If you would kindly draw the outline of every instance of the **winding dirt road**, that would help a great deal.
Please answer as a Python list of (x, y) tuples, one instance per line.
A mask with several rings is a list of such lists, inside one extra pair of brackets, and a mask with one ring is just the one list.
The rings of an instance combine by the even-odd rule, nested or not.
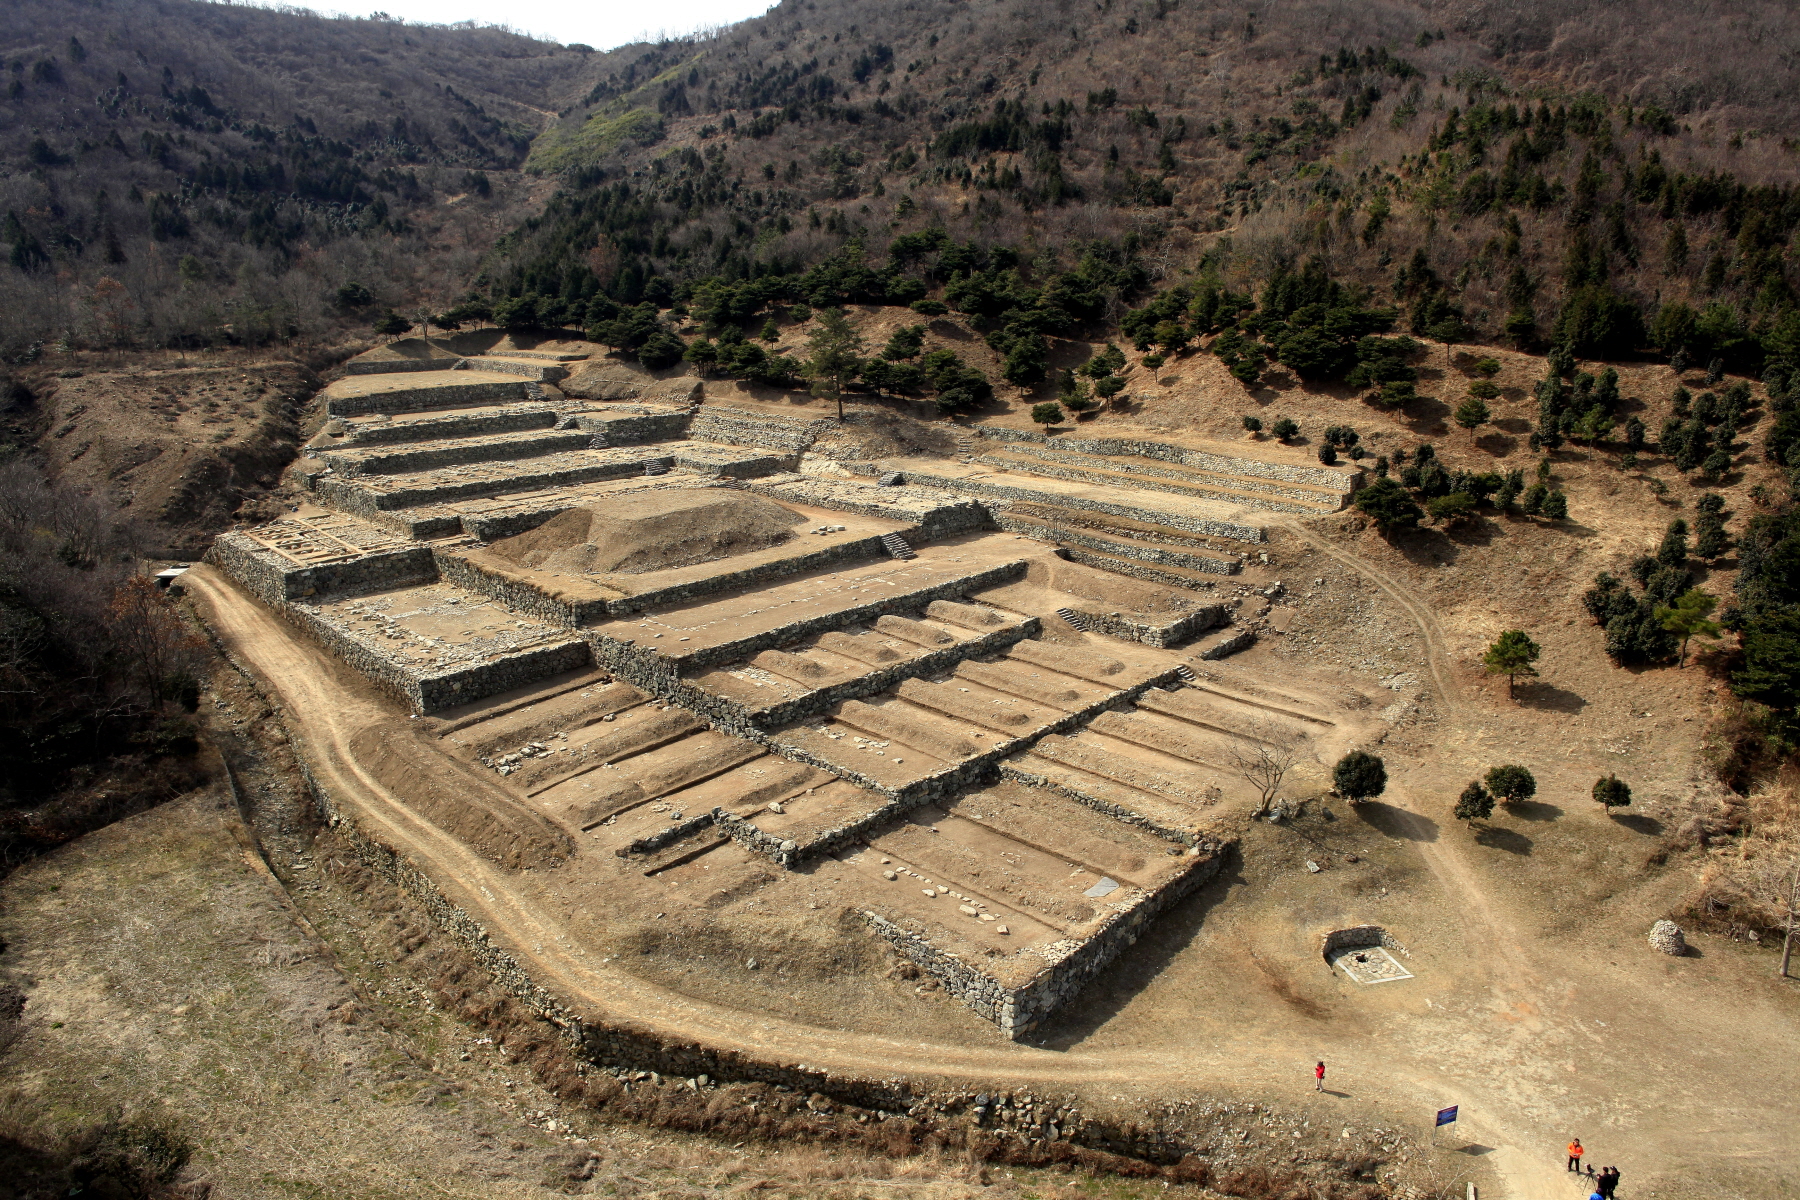
[[(358, 765), (347, 751), (353, 734), (392, 713), (270, 612), (202, 565), (183, 580), (229, 651), (279, 695), (286, 723), (316, 776), (371, 834), (425, 869), (451, 901), (482, 923), (533, 978), (573, 1010), (781, 1063), (798, 1063), (852, 1075), (980, 1084), (1033, 1085), (1171, 1097), (1206, 1092), (1298, 1098), (1296, 1060), (1317, 1053), (1379, 1065), (1379, 1083), (1358, 1089), (1356, 1121), (1419, 1119), (1438, 1098), (1453, 1094), (1472, 1116), (1457, 1132), (1484, 1141), (1513, 1198), (1574, 1197), (1577, 1189), (1552, 1156), (1576, 1124), (1589, 1131), (1604, 1123), (1642, 1180), (1651, 1169), (1681, 1174), (1689, 1161), (1730, 1159), (1734, 1168), (1766, 1169), (1794, 1155), (1782, 1133), (1754, 1120), (1755, 1098), (1787, 1095), (1770, 1042), (1800, 1052), (1800, 1026), (1790, 1020), (1775, 1038), (1734, 1044), (1699, 1013), (1687, 1014), (1623, 976), (1577, 979), (1530, 944), (1468, 863), (1435, 836), (1436, 824), (1410, 811), (1408, 836), (1453, 903), (1470, 971), (1463, 995), (1414, 1024), (1401, 1012), (1384, 1028), (1356, 1022), (1307, 1030), (1301, 1044), (1276, 1022), (1211, 1039), (1173, 1019), (1134, 1044), (1094, 1046), (1090, 1037), (1056, 1050), (1027, 1045), (969, 1046), (836, 1031), (706, 1003), (583, 955), (551, 908), (535, 901), (517, 877), (415, 815)], [(1404, 590), (1302, 531), (1300, 536), (1375, 582), (1418, 622), (1431, 648), (1432, 675), (1447, 705), (1454, 704), (1454, 678), (1428, 610)], [(1623, 1102), (1612, 1067), (1643, 1043), (1662, 1057)], [(1708, 1081), (1732, 1077), (1745, 1098), (1742, 1121)], [(1627, 1014), (1631, 1044), (1607, 1027), (1616, 1012)], [(1658, 1196), (1705, 1195), (1678, 1185)]]

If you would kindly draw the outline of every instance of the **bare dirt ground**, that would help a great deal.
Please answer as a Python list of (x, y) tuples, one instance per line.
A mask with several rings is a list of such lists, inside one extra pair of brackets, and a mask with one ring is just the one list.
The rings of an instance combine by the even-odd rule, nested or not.
[[(1353, 574), (1323, 547), (1353, 536), (1344, 517), (1277, 541), (1275, 563), (1318, 593), (1285, 640), (1233, 665), (1270, 671), (1367, 670), (1396, 689), (1388, 794), (1359, 813), (1335, 802), (1316, 803), (1293, 825), (1254, 827), (1239, 871), (1178, 911), (1034, 1046), (854, 1034), (759, 1013), (752, 1019), (689, 988), (679, 992), (564, 948), (559, 913), (528, 904), (503, 871), (391, 801), (343, 749), (381, 702), (357, 697), (316, 653), (294, 642), (271, 616), (207, 573), (193, 581), (216, 631), (282, 696), (289, 720), (325, 785), (364, 804), (371, 831), (432, 867), (455, 900), (494, 928), (519, 931), (509, 948), (537, 979), (588, 1012), (631, 1014), (679, 1036), (845, 1071), (1053, 1086), (1126, 1106), (1208, 1090), (1296, 1104), (1316, 1126), (1385, 1124), (1417, 1131), (1430, 1110), (1461, 1102), (1465, 1116), (1439, 1158), (1516, 1197), (1574, 1193), (1555, 1156), (1571, 1134), (1626, 1170), (1635, 1196), (1775, 1195), (1791, 1155), (1784, 1134), (1758, 1116), (1782, 1104), (1781, 1063), (1800, 1046), (1792, 995), (1768, 979), (1768, 955), (1702, 937), (1695, 957), (1675, 961), (1651, 952), (1642, 935), (1692, 881), (1678, 866), (1647, 870), (1659, 828), (1674, 824), (1692, 797), (1697, 724), (1674, 717), (1666, 681), (1625, 679), (1572, 714), (1555, 705), (1510, 704), (1489, 684), (1475, 684), (1468, 657), (1403, 559), (1357, 543), (1375, 568)], [(1366, 920), (1381, 922), (1412, 951), (1413, 980), (1363, 988), (1327, 971), (1317, 954), (1321, 931)], [(1455, 790), (1487, 764), (1518, 759), (1540, 773), (1539, 802), (1472, 834), (1448, 817)], [(1628, 817), (1608, 819), (1584, 799), (1587, 783), (1622, 761), (1640, 763), (1641, 801)], [(1654, 705), (1671, 712), (1619, 754), (1602, 718)], [(1332, 1065), (1333, 1095), (1305, 1095), (1306, 1067), (1319, 1056)]]

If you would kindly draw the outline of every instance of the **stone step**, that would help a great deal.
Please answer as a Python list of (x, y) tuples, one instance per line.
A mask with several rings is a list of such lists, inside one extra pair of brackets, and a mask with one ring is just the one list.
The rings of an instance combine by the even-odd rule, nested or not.
[(1219, 503), (1268, 511), (1313, 514), (1338, 511), (1342, 506), (1341, 501), (1304, 502), (1235, 488), (1224, 483), (1204, 483), (1152, 477), (1101, 465), (1069, 465), (1024, 453), (990, 452), (975, 459), (976, 464), (1051, 478), (1103, 485), (1127, 490), (1156, 491)]
[(321, 457), (341, 476), (395, 475), (466, 464), (529, 459), (560, 452), (589, 448), (591, 434), (578, 430), (562, 432), (539, 428), (480, 436), (448, 437), (426, 442), (410, 442), (395, 446), (358, 447), (326, 450)]

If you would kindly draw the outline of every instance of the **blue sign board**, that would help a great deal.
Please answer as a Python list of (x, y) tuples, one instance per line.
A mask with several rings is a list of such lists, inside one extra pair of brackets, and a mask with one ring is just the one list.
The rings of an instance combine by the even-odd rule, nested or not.
[(1458, 1106), (1452, 1106), (1438, 1111), (1436, 1115), (1436, 1127), (1456, 1122), (1458, 1113)]

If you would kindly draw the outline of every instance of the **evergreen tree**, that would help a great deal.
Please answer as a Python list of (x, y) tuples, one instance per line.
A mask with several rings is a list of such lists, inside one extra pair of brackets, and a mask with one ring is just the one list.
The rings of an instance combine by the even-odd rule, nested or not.
[(1679, 597), (1673, 606), (1658, 606), (1654, 611), (1654, 616), (1663, 629), (1679, 640), (1677, 667), (1684, 665), (1687, 643), (1694, 636), (1716, 638), (1721, 631), (1720, 625), (1709, 618), (1717, 603), (1716, 598), (1699, 589), (1690, 589)]
[(1631, 789), (1614, 775), (1610, 774), (1596, 781), (1592, 791), (1593, 799), (1602, 805), (1610, 816), (1611, 808), (1629, 806), (1631, 802)]
[(1687, 538), (1688, 528), (1684, 520), (1677, 518), (1670, 522), (1655, 557), (1657, 562), (1663, 566), (1680, 568), (1685, 564), (1688, 554)]
[(1503, 765), (1491, 768), (1485, 779), (1485, 785), (1500, 804), (1509, 805), (1521, 803), (1535, 795), (1537, 786), (1534, 776), (1526, 767), (1518, 765)]
[(1483, 655), (1483, 664), (1488, 674), (1504, 674), (1508, 679), (1509, 697), (1513, 696), (1517, 677), (1536, 677), (1538, 672), (1533, 665), (1541, 655), (1541, 648), (1522, 630), (1509, 630), (1503, 632)]
[(1423, 513), (1404, 488), (1390, 479), (1379, 478), (1357, 492), (1354, 501), (1357, 508), (1374, 520), (1380, 530), (1386, 534), (1417, 528)]
[(832, 396), (836, 401), (839, 422), (843, 420), (843, 387), (862, 370), (864, 365), (859, 356), (864, 341), (850, 325), (842, 310), (828, 307), (818, 314), (818, 321), (808, 338), (808, 354), (804, 367), (806, 377), (812, 381), (816, 394)]
[(1298, 435), (1300, 431), (1299, 426), (1291, 419), (1284, 417), (1276, 420), (1271, 430), (1274, 437), (1284, 443)]
[(1475, 821), (1484, 821), (1491, 816), (1495, 804), (1494, 797), (1479, 780), (1469, 783), (1458, 797), (1454, 810), (1455, 819), (1466, 821), (1472, 826)]
[(1031, 411), (1031, 418), (1034, 422), (1044, 426), (1047, 433), (1049, 427), (1059, 423), (1065, 419), (1065, 413), (1057, 402), (1043, 402), (1034, 405)]
[(1355, 749), (1341, 758), (1334, 768), (1333, 778), (1335, 790), (1351, 803), (1356, 804), (1373, 798), (1385, 792), (1387, 777), (1382, 758)]
[(1262, 422), (1258, 417), (1252, 416), (1244, 416), (1242, 419), (1242, 426), (1246, 431), (1254, 436), (1259, 435), (1262, 429)]
[(1542, 510), (1545, 517), (1552, 521), (1562, 521), (1567, 520), (1568, 512), (1566, 495), (1560, 490), (1550, 490), (1545, 496)]
[(1471, 395), (1456, 408), (1453, 417), (1455, 422), (1471, 432), (1489, 420), (1491, 415), (1488, 405), (1479, 397)]

